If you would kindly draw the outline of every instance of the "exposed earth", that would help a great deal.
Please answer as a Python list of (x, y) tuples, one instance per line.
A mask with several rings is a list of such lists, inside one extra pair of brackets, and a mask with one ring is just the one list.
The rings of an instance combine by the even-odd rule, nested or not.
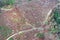
[[(0, 40), (58, 40), (56, 36), (56, 35), (49, 33), (48, 29), (51, 27), (51, 21), (50, 24), (46, 24), (45, 26), (44, 21), (46, 20), (47, 16), (47, 15), (50, 11), (50, 10), (54, 9), (55, 5), (56, 7), (57, 1), (55, 0), (17, 0), (13, 7), (10, 9), (3, 9), (2, 7), (2, 13), (0, 13)], [(45, 34), (43, 35), (45, 36), (41, 37), (35, 36), (39, 33)]]

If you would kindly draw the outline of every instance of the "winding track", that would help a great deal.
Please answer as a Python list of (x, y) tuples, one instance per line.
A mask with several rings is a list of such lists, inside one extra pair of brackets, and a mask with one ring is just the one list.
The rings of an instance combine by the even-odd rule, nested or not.
[[(34, 28), (27, 30), (21, 31), (12, 35), (5, 40), (8, 40), (16, 35), (27, 32), (38, 29), (39, 30), (43, 29), (41, 27), (37, 28), (36, 28), (30, 24), (27, 25), (30, 25)], [(48, 18), (52, 11), (53, 10), (50, 10), (47, 15), (46, 20), (45, 20), (43, 24), (45, 24), (45, 21), (47, 21)]]

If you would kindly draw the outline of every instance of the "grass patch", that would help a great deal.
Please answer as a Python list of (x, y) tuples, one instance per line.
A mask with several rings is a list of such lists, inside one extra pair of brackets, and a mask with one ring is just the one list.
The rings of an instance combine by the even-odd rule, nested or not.
[(15, 40), (12, 38), (8, 39), (11, 40)]
[(36, 37), (37, 36), (39, 38), (44, 38), (44, 33), (37, 33)]
[(12, 33), (12, 30), (9, 28), (4, 26), (0, 26), (0, 34), (5, 37), (6, 37)]

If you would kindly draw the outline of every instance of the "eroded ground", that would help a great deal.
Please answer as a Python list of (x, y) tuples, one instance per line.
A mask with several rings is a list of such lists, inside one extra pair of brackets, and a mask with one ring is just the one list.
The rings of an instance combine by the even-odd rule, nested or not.
[[(57, 40), (55, 36), (56, 35), (50, 34), (49, 34), (47, 29), (50, 28), (50, 25), (44, 25), (43, 23), (45, 20), (49, 11), (54, 8), (54, 7), (56, 4), (56, 0), (20, 0), (16, 1), (16, 3), (11, 10), (7, 11), (8, 10), (2, 10), (2, 13), (0, 15), (0, 40)], [(37, 33), (44, 33), (44, 38), (39, 38), (35, 35), (37, 35)]]

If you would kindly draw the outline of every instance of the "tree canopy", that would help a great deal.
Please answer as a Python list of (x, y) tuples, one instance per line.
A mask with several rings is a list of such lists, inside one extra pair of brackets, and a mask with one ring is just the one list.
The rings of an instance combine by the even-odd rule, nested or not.
[(0, 0), (0, 7), (2, 7), (6, 5), (13, 5), (15, 2), (15, 0)]
[(55, 9), (54, 14), (54, 18), (57, 23), (60, 24), (60, 9)]

